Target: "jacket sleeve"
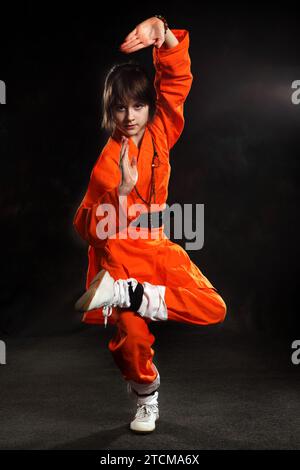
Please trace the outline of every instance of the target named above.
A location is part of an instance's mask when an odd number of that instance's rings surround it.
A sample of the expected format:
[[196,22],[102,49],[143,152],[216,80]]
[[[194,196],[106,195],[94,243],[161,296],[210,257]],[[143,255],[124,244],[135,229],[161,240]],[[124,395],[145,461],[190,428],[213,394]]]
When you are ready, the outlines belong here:
[[192,86],[193,77],[191,70],[191,62],[188,50],[189,46],[189,33],[185,30],[171,29],[179,42],[175,47],[167,48],[163,44],[160,49],[153,47],[153,61],[155,69],[155,75],[154,84],[156,92],[156,114],[152,125],[157,127],[166,134],[169,149],[172,148],[179,138],[184,128],[184,113],[183,115],[184,103]]
[[[91,245],[97,248],[104,248],[108,238],[116,234],[121,229],[125,228],[135,217],[127,217],[127,207],[134,203],[132,192],[127,196],[119,196],[118,185],[115,180],[101,171],[101,165],[95,165],[91,175],[87,191],[73,219],[73,225],[80,236]],[[111,180],[113,187],[109,187],[105,186],[104,182],[109,183]],[[107,208],[103,204],[109,204],[111,211],[107,213]]]

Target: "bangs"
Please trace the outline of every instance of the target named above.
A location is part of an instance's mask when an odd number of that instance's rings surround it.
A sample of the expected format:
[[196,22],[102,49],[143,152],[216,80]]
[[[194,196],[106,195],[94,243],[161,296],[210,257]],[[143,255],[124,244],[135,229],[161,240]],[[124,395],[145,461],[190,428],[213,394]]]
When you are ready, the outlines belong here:
[[111,106],[114,106],[118,104],[128,105],[130,101],[139,102],[145,104],[149,104],[150,100],[148,89],[149,87],[146,79],[142,76],[137,76],[136,73],[127,73],[122,76],[123,79],[115,80],[113,84],[111,96]]

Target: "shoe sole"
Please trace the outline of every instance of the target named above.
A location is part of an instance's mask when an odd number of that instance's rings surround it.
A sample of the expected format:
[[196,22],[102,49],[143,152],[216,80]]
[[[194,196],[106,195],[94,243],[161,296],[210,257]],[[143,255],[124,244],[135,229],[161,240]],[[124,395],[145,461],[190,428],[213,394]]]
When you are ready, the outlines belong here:
[[94,277],[88,289],[78,300],[75,305],[75,310],[82,312],[84,312],[88,310],[94,296],[98,288],[101,283],[104,276],[107,271],[103,269]]
[[129,427],[130,431],[131,431],[137,434],[148,434],[156,430],[156,426],[159,419],[159,415],[158,415],[155,421],[155,426],[153,430],[148,430],[150,431],[144,430],[136,430],[131,428],[131,424],[130,422]]
[[[153,430],[145,431],[147,430],[140,430],[142,431],[132,429],[129,424],[129,427],[130,431],[136,434],[147,434],[151,433],[156,430],[156,426]],[[158,420],[157,418],[156,423]]]
[[155,431],[156,428],[155,428],[151,431],[137,431],[130,428],[131,432],[133,432],[135,434],[144,435],[152,433],[154,431]]

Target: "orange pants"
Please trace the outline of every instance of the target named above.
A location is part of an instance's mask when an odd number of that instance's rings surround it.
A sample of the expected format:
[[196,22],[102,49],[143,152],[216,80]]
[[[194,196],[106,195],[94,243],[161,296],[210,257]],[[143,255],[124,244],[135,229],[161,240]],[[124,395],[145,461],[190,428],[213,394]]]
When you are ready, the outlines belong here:
[[[153,345],[155,338],[148,328],[148,324],[151,320],[143,318],[137,313],[129,309],[119,309],[119,311],[116,322],[117,330],[114,336],[109,342],[108,346],[113,356],[115,363],[119,368],[125,380],[131,380],[141,384],[148,384],[154,381],[158,374],[156,367],[153,363],[154,350],[151,346]],[[226,315],[227,308],[224,301],[215,288],[172,288],[166,287],[165,296],[165,300],[168,311],[168,320],[199,325],[205,325],[223,322]]]

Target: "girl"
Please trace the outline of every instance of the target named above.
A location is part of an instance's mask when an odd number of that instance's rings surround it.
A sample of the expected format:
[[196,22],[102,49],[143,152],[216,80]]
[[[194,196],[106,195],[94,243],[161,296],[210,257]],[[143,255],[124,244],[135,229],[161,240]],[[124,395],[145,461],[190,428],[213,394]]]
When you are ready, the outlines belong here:
[[[199,325],[215,324],[223,321],[226,314],[226,305],[216,289],[190,259],[185,250],[165,236],[162,216],[167,198],[170,173],[169,153],[183,131],[184,123],[183,106],[192,84],[189,51],[189,34],[187,30],[169,29],[166,20],[159,14],[140,23],[125,39],[119,49],[127,54],[152,45],[155,73],[154,88],[142,66],[132,62],[115,65],[106,76],[103,98],[103,126],[111,134],[92,171],[86,194],[74,217],[74,225],[79,233],[88,243],[89,264],[86,283],[86,293],[76,302],[75,309],[84,312],[82,322],[102,324],[108,322],[116,326],[116,331],[108,346],[123,377],[127,382],[128,392],[137,397],[137,412],[129,428],[136,432],[152,432],[159,416],[158,403],[158,390],[160,383],[160,374],[153,362],[154,351],[151,347],[155,339],[149,328],[149,322],[170,320]],[[130,209],[136,204],[140,204],[139,218]],[[104,226],[109,228],[104,238]]]

